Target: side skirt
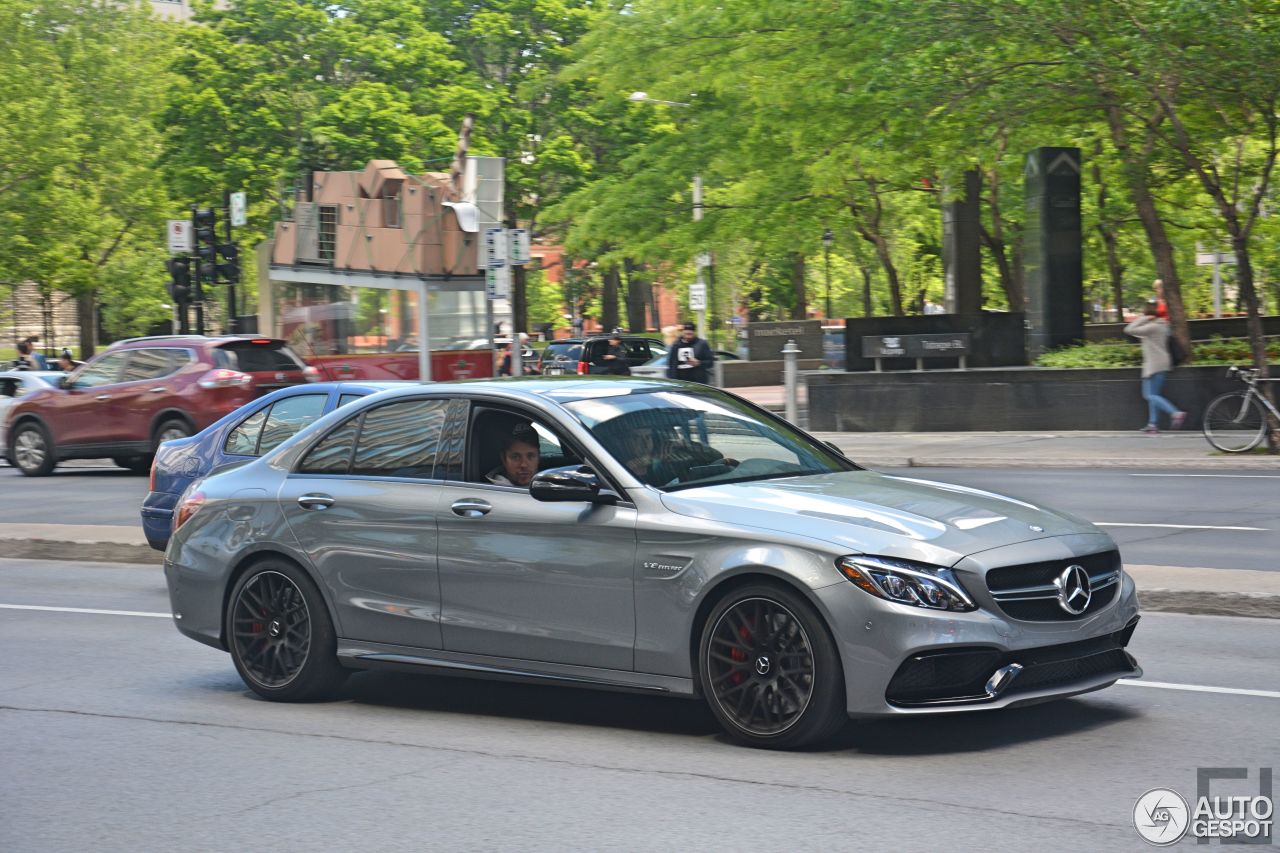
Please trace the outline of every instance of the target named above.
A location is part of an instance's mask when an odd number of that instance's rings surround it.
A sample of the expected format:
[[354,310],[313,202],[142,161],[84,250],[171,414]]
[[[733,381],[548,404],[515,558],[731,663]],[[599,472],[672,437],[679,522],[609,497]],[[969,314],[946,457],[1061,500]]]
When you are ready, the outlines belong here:
[[529,683],[552,684],[565,686],[696,698],[692,679],[646,673],[641,673],[513,659],[490,657],[438,650],[351,641],[339,638],[337,656],[341,665],[355,669],[390,669],[413,672],[433,672],[437,674]]

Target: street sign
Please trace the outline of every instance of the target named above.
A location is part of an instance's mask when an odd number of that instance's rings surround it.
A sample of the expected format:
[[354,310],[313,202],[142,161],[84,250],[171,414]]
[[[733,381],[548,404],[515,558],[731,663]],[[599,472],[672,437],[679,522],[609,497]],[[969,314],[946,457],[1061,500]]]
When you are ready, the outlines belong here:
[[193,229],[189,220],[179,220],[169,219],[167,232],[168,248],[171,253],[184,253],[191,252],[193,248]]
[[1234,252],[1197,252],[1196,257],[1196,265],[1215,265],[1219,264],[1226,265],[1237,264],[1236,257]]
[[233,227],[241,227],[247,225],[246,206],[246,193],[242,192],[230,193],[229,205],[230,223]]
[[511,229],[507,231],[509,262],[513,265],[525,265],[531,260],[530,251],[530,235],[528,229]]
[[706,284],[696,283],[690,286],[689,293],[689,310],[702,311],[706,309]]
[[505,266],[507,254],[506,249],[506,230],[502,228],[491,228],[485,230],[483,245],[484,251],[484,267],[491,269]]
[[509,298],[510,292],[511,268],[506,266],[490,267],[485,270],[486,295],[489,300],[504,299]]

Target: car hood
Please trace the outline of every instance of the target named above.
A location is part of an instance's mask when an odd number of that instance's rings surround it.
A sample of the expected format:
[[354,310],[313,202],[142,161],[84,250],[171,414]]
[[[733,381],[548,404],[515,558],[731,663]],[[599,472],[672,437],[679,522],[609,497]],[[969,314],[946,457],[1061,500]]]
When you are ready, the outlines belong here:
[[1091,523],[1065,513],[977,489],[862,471],[855,471],[796,478],[707,486],[663,494],[663,504],[671,511],[689,517],[711,519],[834,542],[852,553],[873,553],[948,565],[969,554],[1024,541],[1080,533],[1099,533]]

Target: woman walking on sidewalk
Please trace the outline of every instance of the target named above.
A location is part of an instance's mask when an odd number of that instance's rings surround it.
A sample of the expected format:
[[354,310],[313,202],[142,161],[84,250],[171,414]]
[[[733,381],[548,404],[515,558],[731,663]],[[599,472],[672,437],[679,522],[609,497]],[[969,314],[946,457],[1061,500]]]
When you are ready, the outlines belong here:
[[1173,365],[1169,349],[1170,328],[1167,321],[1159,317],[1156,303],[1150,302],[1144,306],[1143,314],[1125,327],[1124,332],[1140,340],[1142,348],[1142,396],[1148,403],[1148,422],[1143,432],[1153,435],[1158,433],[1158,416],[1160,412],[1168,413],[1173,430],[1181,428],[1186,418],[1186,412],[1180,410],[1161,394],[1165,380]]

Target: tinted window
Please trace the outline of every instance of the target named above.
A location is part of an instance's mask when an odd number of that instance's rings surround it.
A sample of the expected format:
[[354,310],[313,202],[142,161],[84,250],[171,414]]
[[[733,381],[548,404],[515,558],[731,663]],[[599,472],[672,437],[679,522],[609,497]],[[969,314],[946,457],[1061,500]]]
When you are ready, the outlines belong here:
[[16,379],[0,379],[0,396],[9,397],[16,397],[20,384]]
[[85,366],[75,378],[74,386],[78,388],[93,387],[115,382],[125,362],[126,353],[122,352],[116,352],[103,355],[97,360]]
[[411,400],[380,406],[366,412],[360,433],[351,473],[371,475],[432,478],[449,400]]
[[348,470],[361,416],[356,415],[331,432],[309,452],[298,469],[301,473],[345,474]]
[[544,349],[542,358],[544,361],[565,360],[577,360],[582,351],[582,343],[551,343]]
[[267,453],[322,416],[327,398],[327,394],[308,394],[290,397],[276,402],[270,409],[257,449],[259,455]]
[[[246,341],[227,344],[218,349],[220,366],[224,366],[246,372],[298,371],[304,367],[287,346],[279,342],[259,344]],[[224,359],[228,363],[221,365]]]
[[341,394],[338,403],[338,409],[353,401],[361,399],[366,395],[360,394]]
[[132,350],[128,354],[128,361],[121,381],[138,381],[161,378],[172,372],[172,364],[169,350],[148,348]]
[[270,407],[264,407],[247,418],[231,432],[226,441],[224,447],[226,453],[239,455],[255,455],[256,449],[263,425],[266,420]]

